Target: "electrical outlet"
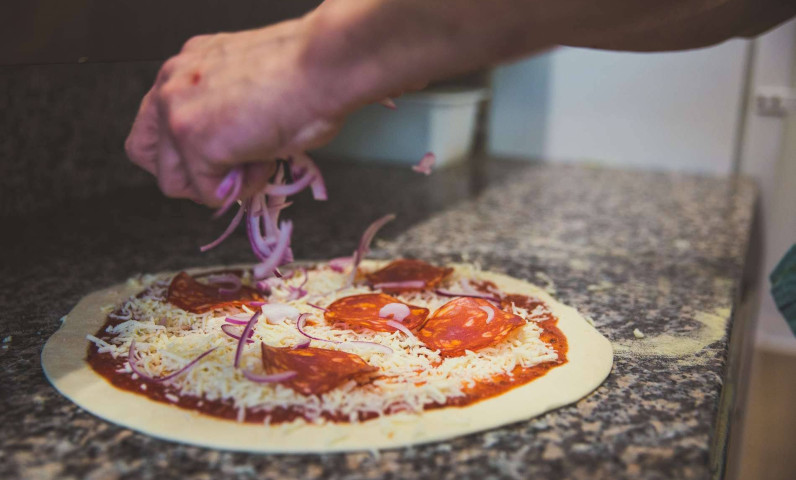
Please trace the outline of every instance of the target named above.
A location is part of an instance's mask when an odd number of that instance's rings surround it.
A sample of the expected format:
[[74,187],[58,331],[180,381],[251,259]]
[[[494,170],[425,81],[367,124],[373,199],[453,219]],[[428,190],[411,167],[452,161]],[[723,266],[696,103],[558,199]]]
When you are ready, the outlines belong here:
[[785,117],[796,110],[796,90],[785,87],[760,87],[754,96],[755,108],[756,113],[761,116],[780,117]]

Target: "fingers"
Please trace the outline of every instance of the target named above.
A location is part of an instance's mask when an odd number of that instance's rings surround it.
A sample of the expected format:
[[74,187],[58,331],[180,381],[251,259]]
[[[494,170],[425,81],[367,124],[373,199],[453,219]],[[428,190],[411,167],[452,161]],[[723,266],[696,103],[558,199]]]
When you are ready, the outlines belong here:
[[270,179],[276,173],[277,165],[277,161],[269,161],[265,162],[247,163],[244,169],[244,183],[242,191],[242,197],[246,198],[262,190]]
[[187,198],[196,201],[202,200],[195,190],[193,184],[183,163],[181,156],[168,135],[162,135],[157,148],[156,173],[159,187],[164,194],[170,197],[179,198]]
[[153,90],[150,90],[143,98],[137,115],[130,132],[125,142],[125,149],[129,159],[135,164],[152,174],[156,174],[157,166],[158,146],[160,134],[158,109],[154,99]]

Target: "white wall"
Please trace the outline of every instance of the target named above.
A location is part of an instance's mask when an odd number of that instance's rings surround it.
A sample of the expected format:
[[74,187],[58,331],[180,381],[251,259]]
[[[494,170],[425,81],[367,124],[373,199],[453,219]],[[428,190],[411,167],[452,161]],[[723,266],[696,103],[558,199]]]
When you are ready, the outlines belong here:
[[563,48],[496,70],[493,79],[494,88],[489,135],[489,150],[496,154],[542,158],[552,161],[594,160],[605,164],[662,169],[680,169],[703,172],[727,173],[731,170],[743,78],[745,41],[734,40],[715,47],[687,52],[642,54],[609,52],[571,48]]

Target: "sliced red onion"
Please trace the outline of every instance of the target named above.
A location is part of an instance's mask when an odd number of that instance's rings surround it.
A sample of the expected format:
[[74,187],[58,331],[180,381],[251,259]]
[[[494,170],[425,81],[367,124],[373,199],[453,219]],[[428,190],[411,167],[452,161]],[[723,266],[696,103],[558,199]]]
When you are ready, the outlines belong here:
[[306,319],[310,314],[304,314],[300,315],[296,323],[296,327],[300,334],[306,337],[307,339],[336,344],[343,346],[363,347],[378,351],[387,354],[392,354],[393,350],[389,347],[380,344],[375,342],[361,341],[352,341],[344,342],[316,337],[310,335],[304,330]]
[[276,324],[280,323],[286,319],[296,319],[300,316],[300,312],[295,308],[289,305],[272,303],[265,305],[261,308],[262,312],[266,317],[267,322],[270,324]]
[[229,287],[219,287],[219,293],[223,295],[230,295],[239,291],[242,286],[241,278],[235,274],[229,273],[221,274],[211,275],[207,277],[209,283],[217,285],[220,284],[225,284]]
[[329,310],[312,303],[306,302],[307,305],[317,309],[321,310],[325,312]]
[[220,274],[211,274],[206,277],[207,282],[211,284],[224,284],[241,285],[241,278],[237,275],[233,273],[222,273]]
[[398,321],[390,320],[384,323],[387,323],[385,324],[392,327],[400,331],[405,334],[410,338],[416,338],[414,334],[406,327]]
[[232,169],[222,180],[219,184],[215,192],[216,198],[220,199],[224,199],[228,197],[234,185],[236,177],[239,173],[239,169]]
[[291,379],[297,375],[297,371],[289,371],[272,374],[262,375],[258,374],[245,370],[242,371],[244,377],[253,382],[260,383],[278,383],[287,380]]
[[[303,272],[304,276],[302,283],[297,287],[292,286],[288,286],[289,292],[290,292],[287,298],[288,302],[302,298],[308,294],[307,290],[303,288],[308,282],[308,274],[307,269],[302,267],[303,268],[298,269]],[[291,274],[291,278],[295,275],[296,271],[295,269]]]
[[291,159],[291,171],[294,176],[309,175],[310,173],[314,177],[311,183],[311,187],[313,194],[315,200],[323,201],[327,200],[327,190],[322,176],[320,170],[310,157],[302,153],[297,153]]
[[262,202],[262,197],[254,197],[248,201],[247,209],[246,222],[247,232],[252,250],[260,261],[265,261],[270,257],[272,250],[261,230],[260,225],[260,217],[255,212],[258,207]]
[[295,349],[300,349],[309,347],[311,343],[311,339],[307,338],[301,342],[297,344],[292,348]]
[[486,306],[480,306],[479,308],[485,312],[487,313],[487,317],[486,322],[488,324],[493,320],[495,313],[494,309],[490,307]]
[[412,166],[413,170],[419,173],[422,173],[429,176],[432,172],[432,168],[436,161],[436,156],[431,152],[427,152],[421,159],[417,165]]
[[458,292],[445,289],[436,289],[435,292],[439,295],[447,297],[465,297],[480,298],[485,299],[491,301],[498,302],[501,300],[497,296],[479,292],[475,291],[469,292]]
[[373,238],[378,231],[380,229],[387,223],[396,218],[395,214],[389,214],[380,218],[367,227],[360,240],[359,246],[352,256],[353,267],[349,280],[349,284],[353,284],[354,279],[356,275],[358,265],[364,257],[369,252],[369,248]]
[[297,318],[296,323],[296,327],[300,334],[308,338],[308,339],[339,344],[339,343],[343,343],[339,341],[323,339],[318,337],[315,337],[307,333],[304,329],[306,322],[306,320],[309,315],[310,314],[304,313]]
[[135,349],[135,341],[133,340],[130,345],[128,353],[128,363],[135,374],[147,380],[155,382],[165,382],[182,374],[193,368],[199,361],[214,351],[218,347],[215,347],[204,352],[176,371],[163,377],[152,377],[141,370],[136,364],[139,358]]
[[306,289],[289,286],[289,294],[286,298],[288,301],[292,301],[300,299],[307,295],[309,293]]
[[234,367],[239,368],[240,361],[245,343],[247,343],[242,340],[247,339],[251,336],[254,326],[257,322],[262,312],[259,311],[254,313],[241,334],[237,347],[234,359]]
[[233,317],[229,317],[229,316],[225,318],[225,322],[236,325],[245,325],[247,324],[249,320],[243,320]]
[[233,218],[230,223],[222,234],[215,240],[207,244],[200,247],[200,252],[205,252],[217,246],[229,237],[236,228],[237,228],[244,216],[245,210],[242,204]]
[[408,281],[385,282],[374,284],[373,287],[375,289],[423,289],[426,285],[425,281],[419,280],[406,280]]
[[262,192],[268,195],[283,196],[295,195],[311,184],[315,179],[315,174],[307,172],[300,178],[299,178],[290,184],[279,185],[275,184],[268,184]]
[[392,98],[388,97],[387,97],[377,102],[381,105],[387,108],[392,110],[396,110],[397,106]]
[[[221,326],[221,330],[227,335],[240,342],[241,336],[231,331],[235,327],[231,324],[225,324]],[[247,343],[251,343],[255,342],[251,338],[254,332],[252,330],[249,335],[249,339],[247,339]]]
[[[224,198],[224,201],[221,207],[213,214],[213,218],[217,218],[223,215],[238,199],[242,190],[243,180],[243,174],[242,167],[236,167],[230,171],[221,183],[216,192],[218,198]],[[217,194],[221,193],[219,192],[227,194],[222,196]],[[226,186],[231,183],[231,187]]]
[[258,279],[262,279],[273,274],[274,270],[281,264],[284,256],[288,249],[292,232],[292,221],[282,222],[278,240],[270,256],[264,262],[254,266],[254,276]]
[[[243,185],[243,167],[237,167],[231,170],[220,183],[215,193],[218,198],[223,200],[223,206],[215,213],[215,217],[222,215],[236,201],[240,199],[242,206],[222,235],[214,241],[201,247],[201,251],[206,251],[218,245],[228,237],[245,217],[248,237],[253,251],[261,263],[255,270],[257,280],[278,273],[277,266],[293,261],[293,252],[289,245],[292,226],[289,222],[278,225],[279,212],[292,203],[286,201],[285,196],[296,193],[309,185],[316,200],[327,200],[327,193],[322,174],[315,163],[305,153],[296,153],[287,161],[278,160],[269,166],[273,168],[268,176],[272,177],[270,182],[263,190],[249,198],[239,199]],[[285,176],[289,167],[295,182],[290,185],[285,185]],[[306,294],[301,287],[292,295],[300,297]]]
[[393,320],[400,322],[405,318],[410,315],[411,312],[408,306],[402,303],[393,302],[385,305],[380,309],[379,313],[379,317],[384,318],[391,316]]
[[349,256],[347,257],[339,257],[332,259],[328,262],[328,266],[334,271],[341,273],[344,272],[347,267],[353,262],[353,258]]
[[247,305],[254,308],[258,308],[261,307],[267,303],[268,302],[262,301],[251,301],[253,302],[248,302],[248,304]]
[[[278,276],[274,276],[257,282],[255,287],[260,291],[267,295],[271,295],[272,289],[279,286],[283,284],[283,280]],[[277,271],[274,272],[277,273]]]

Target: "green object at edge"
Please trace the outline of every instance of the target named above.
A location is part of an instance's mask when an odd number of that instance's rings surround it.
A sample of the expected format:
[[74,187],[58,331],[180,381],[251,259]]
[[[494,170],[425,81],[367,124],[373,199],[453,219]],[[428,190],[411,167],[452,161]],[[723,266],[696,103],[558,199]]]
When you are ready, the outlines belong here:
[[789,250],[770,275],[771,293],[778,308],[785,318],[792,331],[796,335],[796,243]]

